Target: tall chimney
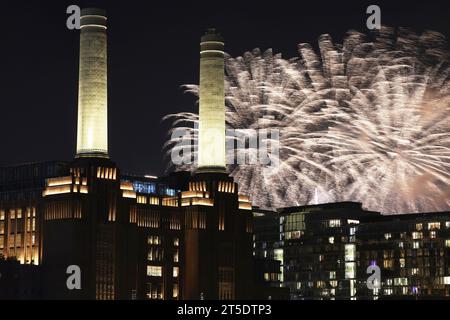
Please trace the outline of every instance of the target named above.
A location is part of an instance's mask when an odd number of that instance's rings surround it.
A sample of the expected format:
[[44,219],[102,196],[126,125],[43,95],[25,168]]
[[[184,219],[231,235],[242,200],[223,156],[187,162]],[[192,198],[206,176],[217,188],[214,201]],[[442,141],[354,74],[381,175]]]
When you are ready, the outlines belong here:
[[76,157],[95,157],[108,158],[107,99],[107,52],[106,15],[103,9],[88,8],[81,11],[80,53],[79,64],[79,86],[78,109],[77,146],[77,152]]
[[225,112],[224,89],[224,39],[217,33],[215,29],[208,29],[207,33],[201,38],[200,65],[200,90],[199,119],[199,139],[198,162],[198,172],[202,173],[215,172],[226,172],[225,133]]

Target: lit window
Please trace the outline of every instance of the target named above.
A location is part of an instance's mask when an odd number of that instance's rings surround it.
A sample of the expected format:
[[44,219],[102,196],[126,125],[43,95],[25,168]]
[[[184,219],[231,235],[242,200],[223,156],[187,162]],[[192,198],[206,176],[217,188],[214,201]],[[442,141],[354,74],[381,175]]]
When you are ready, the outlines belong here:
[[390,233],[385,233],[384,236],[385,239],[388,240],[392,238],[392,234]]
[[419,273],[419,268],[412,268],[411,271],[411,275],[418,275]]
[[389,289],[384,289],[384,294],[387,295],[392,295],[393,293],[393,289],[391,288],[387,288]]
[[178,277],[179,273],[179,267],[173,267],[173,277],[176,278]]
[[175,263],[179,262],[179,252],[177,249],[174,253],[174,262],[177,262]]
[[436,231],[431,231],[430,233],[430,237],[431,239],[435,239],[436,237]]
[[404,243],[403,242],[399,242],[399,248],[404,248]]
[[329,242],[330,244],[334,244],[334,237],[329,237]]
[[422,232],[413,232],[412,234],[412,238],[415,240],[424,238],[423,237],[423,236]]
[[147,274],[148,276],[157,277],[161,277],[162,275],[162,267],[160,266],[147,266]]
[[432,222],[428,223],[428,229],[431,230],[439,230],[440,228],[440,223],[438,222]]
[[330,274],[329,275],[330,279],[336,279],[336,271],[330,271]]
[[448,240],[445,240],[445,246],[448,248],[450,248],[450,239],[446,239]]
[[416,224],[416,229],[417,231],[421,231],[423,229],[423,225],[420,223],[418,224]]
[[17,212],[17,219],[21,219],[22,217],[22,211],[20,208]]
[[357,228],[354,227],[350,228],[350,232],[348,233],[352,236],[356,234],[356,229]]
[[341,221],[338,219],[334,219],[336,220],[329,220],[328,225],[328,227],[332,228],[335,227],[340,227],[341,225]]
[[173,286],[173,298],[178,298],[179,292],[178,285],[176,282]]
[[442,281],[444,285],[450,285],[450,276],[445,276],[447,277],[443,277],[443,281]]
[[400,260],[399,258],[400,268],[405,268],[405,260],[406,259],[402,258]]
[[174,238],[174,246],[178,247],[179,245],[179,238]]
[[5,219],[5,211],[1,210],[0,211],[0,221],[4,221]]
[[414,243],[413,241],[413,249],[419,249],[420,247],[420,242],[419,241],[415,241]]
[[[446,221],[445,223],[445,227],[448,228],[450,228],[450,221]],[[1,216],[1,212],[0,214]]]

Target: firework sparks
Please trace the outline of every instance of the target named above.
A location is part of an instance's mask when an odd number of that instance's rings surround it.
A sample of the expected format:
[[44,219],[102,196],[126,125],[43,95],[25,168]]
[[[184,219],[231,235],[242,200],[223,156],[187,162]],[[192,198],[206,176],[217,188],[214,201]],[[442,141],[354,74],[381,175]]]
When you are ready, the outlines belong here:
[[[228,129],[278,129],[280,133],[280,164],[278,168],[261,165],[229,165],[228,169],[238,182],[242,192],[251,194],[254,205],[267,208],[273,208],[334,201],[360,201],[368,208],[386,213],[420,212],[450,210],[450,106],[449,55],[444,37],[438,33],[429,31],[418,35],[403,29],[395,30],[386,27],[370,39],[361,33],[350,31],[342,44],[334,44],[328,35],[321,35],[317,54],[309,44],[299,44],[299,57],[287,60],[269,50],[262,52],[257,49],[236,58],[226,56],[226,119]],[[192,132],[192,139],[197,139],[194,124],[198,122],[198,116],[190,112],[165,117],[173,120],[173,127],[184,125]],[[197,86],[186,86],[187,91],[198,95]],[[170,150],[177,141],[169,140],[165,146]],[[177,169],[192,170],[193,165],[184,165]]]

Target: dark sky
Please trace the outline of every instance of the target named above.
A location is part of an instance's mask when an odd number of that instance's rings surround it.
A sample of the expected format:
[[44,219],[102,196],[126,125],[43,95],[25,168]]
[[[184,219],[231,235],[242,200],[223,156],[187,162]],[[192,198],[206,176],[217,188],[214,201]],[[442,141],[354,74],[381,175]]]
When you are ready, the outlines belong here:
[[406,26],[420,31],[426,29],[439,31],[450,37],[450,10],[444,1],[419,1],[420,3],[401,1],[322,1],[318,0],[226,1],[119,1],[2,1],[0,28],[1,37],[0,64],[0,165],[49,160],[71,160],[75,151],[76,128],[79,32],[66,29],[66,7],[71,4],[106,8],[109,19],[108,39],[109,45],[109,131],[110,156],[126,172],[161,174],[165,167],[161,150],[168,126],[160,121],[164,115],[184,110],[195,111],[195,99],[184,94],[179,86],[189,83],[198,83],[199,38],[207,27],[216,27],[226,38],[226,51],[234,56],[257,47],[264,49],[271,48],[287,57],[296,56],[296,44],[302,42],[315,43],[321,33],[330,33],[336,42],[340,42],[347,30],[354,29],[365,32],[366,9],[369,4],[379,4],[382,10],[382,23],[392,26]]

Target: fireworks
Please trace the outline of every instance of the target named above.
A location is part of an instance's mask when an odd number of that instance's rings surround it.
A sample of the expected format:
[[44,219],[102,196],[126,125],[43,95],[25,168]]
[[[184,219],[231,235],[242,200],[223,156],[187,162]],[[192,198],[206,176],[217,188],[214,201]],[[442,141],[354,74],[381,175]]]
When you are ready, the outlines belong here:
[[[257,49],[236,58],[226,57],[226,118],[228,129],[280,129],[280,162],[277,168],[261,165],[231,165],[227,168],[240,185],[241,192],[250,194],[254,205],[266,208],[274,208],[335,201],[360,201],[369,209],[389,213],[420,212],[450,210],[450,76],[449,54],[444,37],[439,33],[428,31],[418,35],[403,29],[395,30],[386,27],[370,37],[354,31],[349,32],[342,44],[334,44],[328,34],[319,37],[319,52],[315,51],[309,44],[299,44],[299,57],[287,60],[269,50],[262,52]],[[184,124],[190,130],[195,141],[196,135],[193,124],[198,121],[198,115],[187,113],[168,116],[176,127]],[[188,91],[198,95],[197,86],[185,86]],[[170,149],[177,142],[172,140],[165,145]],[[194,169],[188,165],[177,169]]]

